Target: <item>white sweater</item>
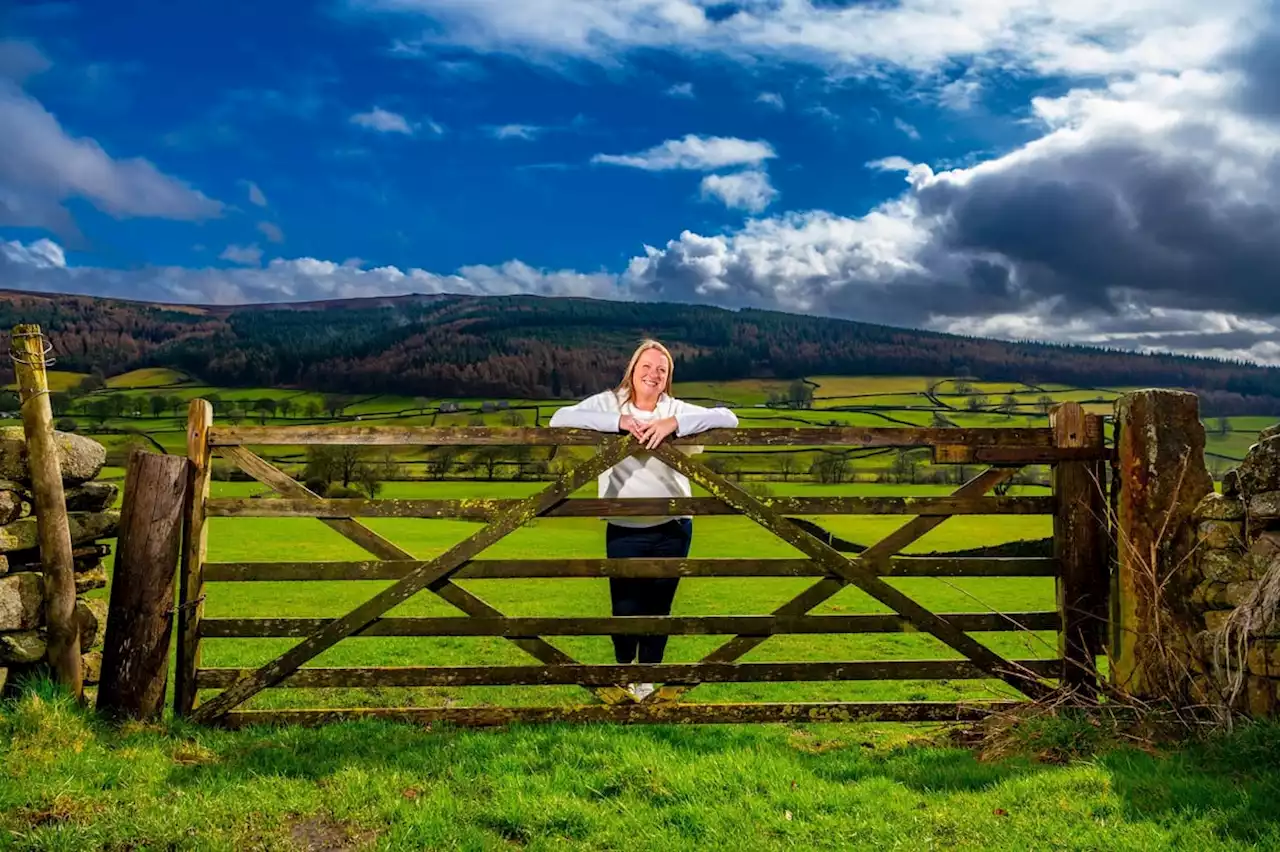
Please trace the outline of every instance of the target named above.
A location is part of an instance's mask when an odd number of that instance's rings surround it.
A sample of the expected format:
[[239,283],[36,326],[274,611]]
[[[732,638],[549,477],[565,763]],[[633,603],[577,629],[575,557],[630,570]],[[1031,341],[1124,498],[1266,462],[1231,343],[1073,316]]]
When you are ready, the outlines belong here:
[[[673,417],[677,420],[676,435],[681,437],[717,428],[737,428],[739,418],[725,407],[705,408],[678,400],[665,394],[661,395],[653,412],[636,410],[630,403],[620,404],[616,393],[610,390],[592,396],[575,405],[560,409],[551,417],[550,426],[554,428],[578,428],[604,432],[619,432],[620,417],[625,414],[642,421]],[[648,453],[639,453],[624,460],[598,477],[599,498],[675,498],[692,496],[688,479]],[[649,527],[670,521],[673,517],[616,517],[607,519],[609,523],[627,527]],[[678,448],[687,454],[701,453],[702,447],[686,446]]]

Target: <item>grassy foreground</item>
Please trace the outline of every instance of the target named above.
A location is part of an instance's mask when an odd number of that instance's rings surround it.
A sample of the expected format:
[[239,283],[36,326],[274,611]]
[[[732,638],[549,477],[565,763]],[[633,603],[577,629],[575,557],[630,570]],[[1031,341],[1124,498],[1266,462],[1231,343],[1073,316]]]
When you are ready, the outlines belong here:
[[942,745],[933,729],[846,726],[668,727],[551,727],[482,731],[437,730],[376,722],[340,724],[317,730],[280,729],[228,732],[171,726],[108,728],[46,687],[38,687],[0,710],[0,848],[20,850],[161,849],[461,849],[678,850],[868,849],[1259,850],[1280,848],[1280,726],[1258,725],[1178,750],[1154,752],[1092,744],[1089,724],[1061,721],[1031,727],[1022,734],[1027,755],[1053,754],[1055,763],[1023,757],[984,762],[966,750]]

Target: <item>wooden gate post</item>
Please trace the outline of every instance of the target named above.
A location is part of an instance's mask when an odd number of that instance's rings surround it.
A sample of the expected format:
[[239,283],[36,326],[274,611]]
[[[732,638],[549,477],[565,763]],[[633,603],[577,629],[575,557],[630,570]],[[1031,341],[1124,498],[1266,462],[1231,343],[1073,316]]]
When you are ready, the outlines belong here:
[[38,324],[15,325],[11,334],[11,357],[18,382],[27,452],[27,465],[34,495],[40,558],[44,580],[44,599],[47,634],[46,658],[58,682],[68,688],[78,701],[83,701],[83,679],[72,548],[59,455],[55,440],[46,367],[47,350],[44,337]]
[[189,464],[184,457],[135,450],[128,461],[116,559],[114,566],[97,709],[112,718],[154,720],[162,714],[167,681],[174,597],[174,577],[179,553]]
[[[1053,481],[1057,507],[1054,519],[1054,547],[1061,568],[1058,583],[1058,607],[1061,614],[1060,650],[1063,663],[1062,686],[1092,693],[1097,688],[1095,653],[1099,644],[1108,580],[1103,531],[1106,521],[1104,483],[1096,476],[1097,464],[1085,461],[1058,462],[1054,469]],[[1079,403],[1068,402],[1053,408],[1050,417],[1056,446],[1064,448],[1096,447],[1101,452],[1104,442],[1101,417],[1086,414]]]
[[213,410],[210,403],[202,399],[193,399],[189,406],[187,434],[187,451],[188,465],[180,578],[180,599],[178,613],[178,641],[174,707],[175,715],[186,716],[192,712],[196,699],[196,671],[199,665],[199,627],[204,601],[204,569],[207,541],[205,517],[211,474],[211,464],[208,435],[213,419]]
[[1121,395],[1115,404],[1120,488],[1115,496],[1116,514],[1117,562],[1112,594],[1111,643],[1111,672],[1114,685],[1138,697],[1159,697],[1162,690],[1181,686],[1168,679],[1182,677],[1162,664],[1172,650],[1165,644],[1177,638],[1170,634],[1167,605],[1184,591],[1168,585],[1195,547],[1195,529],[1188,521],[1199,501],[1214,488],[1204,463],[1205,433],[1199,417],[1198,398],[1192,393],[1168,390],[1144,390]]

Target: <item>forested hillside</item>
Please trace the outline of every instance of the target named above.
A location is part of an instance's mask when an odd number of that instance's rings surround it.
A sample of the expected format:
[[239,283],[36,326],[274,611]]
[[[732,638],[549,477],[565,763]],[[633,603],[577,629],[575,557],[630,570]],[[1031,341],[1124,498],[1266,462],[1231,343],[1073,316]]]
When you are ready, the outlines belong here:
[[1064,383],[1082,387],[1157,386],[1188,388],[1201,394],[1206,415],[1280,414],[1280,369],[1181,356],[1136,354],[1085,347],[995,341],[820,318],[750,310],[735,312],[700,306],[523,297],[420,296],[282,306],[213,307],[161,306],[86,297],[0,292],[0,330],[21,322],[38,322],[49,333],[61,369],[109,374],[150,366],[175,368],[219,386],[293,387],[332,392],[542,398],[581,395],[615,379],[638,338],[651,335],[669,343],[677,358],[676,377],[685,381],[817,375],[971,375],[990,380]]

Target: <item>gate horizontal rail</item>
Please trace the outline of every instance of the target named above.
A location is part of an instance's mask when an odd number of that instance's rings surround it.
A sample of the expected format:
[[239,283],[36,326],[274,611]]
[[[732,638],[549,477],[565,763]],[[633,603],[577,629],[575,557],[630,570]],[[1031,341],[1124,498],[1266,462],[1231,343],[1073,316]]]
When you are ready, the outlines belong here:
[[[929,447],[935,463],[991,465],[951,495],[920,497],[755,497],[698,462],[670,449],[653,453],[714,496],[672,500],[571,498],[607,466],[641,450],[629,437],[581,430],[364,426],[218,427],[204,401],[193,402],[188,453],[194,464],[184,561],[178,713],[234,727],[261,722],[316,723],[336,718],[379,718],[500,725],[516,721],[707,722],[973,719],[1020,702],[819,702],[697,704],[674,700],[697,684],[899,680],[1001,680],[1033,696],[1044,693],[1042,678],[1064,679],[1085,663],[1083,646],[1066,643],[1067,623],[1082,624],[1071,608],[1100,549],[1088,542],[1062,541],[1062,530],[1080,536],[1080,471],[1111,458],[1101,436],[1101,420],[1068,403],[1070,429],[1056,428],[751,428],[713,431],[667,441],[675,446],[828,448],[833,447]],[[513,499],[323,499],[248,447],[313,445],[410,446],[586,446],[599,452],[532,497]],[[818,581],[794,599],[764,615],[508,617],[456,581],[596,577],[793,577]],[[726,559],[479,559],[476,554],[533,519],[673,515],[747,516],[804,554],[804,558]],[[539,707],[446,707],[247,710],[236,706],[265,689],[505,686],[575,685],[591,689],[605,702],[598,705]],[[376,557],[361,561],[209,562],[205,554],[206,519],[314,517]],[[207,582],[381,581],[394,584],[343,617],[203,617]],[[341,639],[366,637],[497,637],[511,642],[540,660],[532,665],[319,667],[307,663]],[[900,553],[953,515],[1054,516],[1057,548],[1053,556],[1000,557],[931,555],[905,556]],[[883,578],[1055,577],[1061,589],[1057,609],[1008,612],[930,612]],[[772,636],[910,633],[929,633],[963,658],[741,663],[739,658]],[[581,664],[541,637],[625,635],[735,636],[700,662],[645,665]],[[488,522],[488,526],[440,556],[419,560],[355,518],[443,518]],[[904,515],[906,523],[860,553],[837,553],[809,523],[802,528],[788,517]],[[200,665],[201,640],[291,638],[305,641],[278,659],[254,670]],[[968,634],[1058,631],[1058,654],[1051,659],[1006,660]],[[1056,488],[1051,495],[988,496],[1026,463],[1075,470],[1072,493]],[[208,498],[209,458],[221,454],[280,496]],[[385,613],[416,590],[428,590],[463,611],[461,616],[390,617]],[[852,584],[894,612],[819,615],[811,611]],[[629,682],[666,683],[656,697],[627,701],[616,685]],[[193,713],[197,690],[225,690]],[[1069,506],[1077,511],[1071,528],[1059,524]]]
[[[989,679],[992,674],[966,660],[869,660],[841,662],[713,663],[634,665],[570,665],[395,667],[303,667],[275,684],[281,688],[435,687],[460,686],[561,685],[611,686],[629,682],[728,683],[797,681],[802,682],[939,679]],[[252,673],[252,669],[204,668],[198,672],[197,685],[201,688],[228,688]],[[1010,661],[1012,668],[1052,677],[1061,670],[1062,660],[1031,659]]]
[[[608,577],[832,577],[836,576],[812,559],[691,559],[655,558],[651,559],[476,560],[465,562],[452,577],[463,579],[599,578]],[[322,562],[208,562],[205,569],[205,581],[234,582],[366,581],[402,579],[425,562],[413,560],[374,560]],[[1059,574],[1059,560],[1054,557],[957,557],[897,556],[868,563],[883,577],[1051,577]],[[850,560],[861,562],[855,555]]]
[[975,722],[992,714],[1014,712],[1024,701],[967,702],[916,701],[908,702],[664,703],[576,705],[572,706],[505,706],[383,708],[371,707],[231,711],[223,717],[222,726],[235,729],[258,725],[288,725],[311,726],[356,719],[375,719],[423,725],[492,726],[551,723],[676,724],[927,722]]
[[[386,446],[467,445],[598,446],[615,437],[606,433],[577,429],[521,427],[334,426],[236,427],[215,427],[209,431],[209,446],[378,445]],[[1055,448],[1052,431],[1044,428],[957,428],[843,427],[836,426],[803,428],[746,428],[710,431],[696,435],[668,439],[676,446],[806,446],[917,447],[940,446]]]
[[[213,498],[207,504],[207,517],[435,518],[488,520],[518,505],[519,499],[436,500],[430,499],[367,499]],[[959,515],[1054,514],[1057,504],[1052,496],[996,496],[972,498],[936,497],[772,497],[765,503],[782,515],[903,515]],[[575,498],[566,500],[544,513],[540,517],[599,517],[705,515],[737,515],[741,512],[712,497],[661,499],[632,498],[622,499]]]
[[[392,636],[443,637],[478,636],[514,637],[552,635],[571,636],[610,635],[760,635],[919,632],[907,619],[895,614],[860,614],[783,617],[769,616],[715,616],[533,617],[402,617],[377,619],[352,637]],[[239,638],[304,637],[323,627],[330,619],[317,618],[207,618],[201,621],[201,638]],[[968,632],[995,632],[1029,630],[1058,630],[1061,626],[1061,616],[1056,610],[997,613],[938,613],[939,617]]]

